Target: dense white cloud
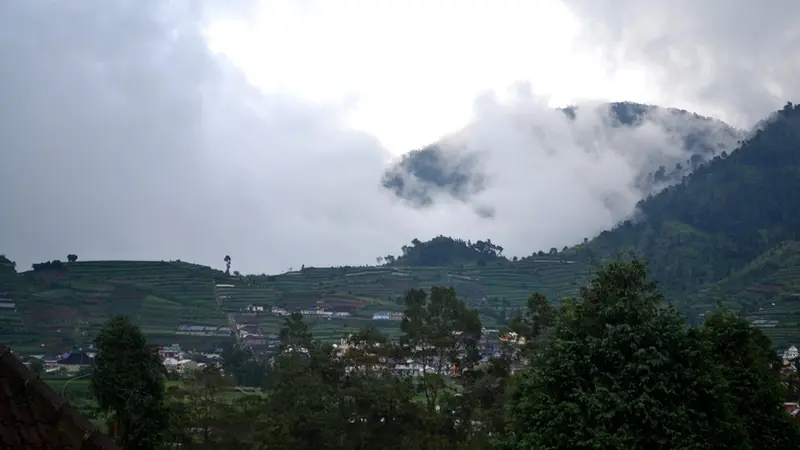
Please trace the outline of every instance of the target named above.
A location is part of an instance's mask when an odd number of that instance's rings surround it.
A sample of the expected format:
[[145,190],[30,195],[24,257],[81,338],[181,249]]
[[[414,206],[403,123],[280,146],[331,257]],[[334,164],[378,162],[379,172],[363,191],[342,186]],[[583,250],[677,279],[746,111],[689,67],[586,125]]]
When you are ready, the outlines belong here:
[[[442,197],[429,209],[410,209],[379,185],[390,156],[374,136],[347,128],[350,104],[317,103],[284,93],[264,93],[250,86],[237,68],[209,51],[202,30],[214,15],[250,14],[251,2],[233,3],[148,0],[84,0],[50,3],[15,1],[0,4],[0,251],[26,267],[32,262],[78,253],[81,259],[181,259],[223,267],[222,256],[231,254],[234,269],[250,272],[271,272],[299,266],[371,263],[376,256],[394,252],[413,238],[427,239],[438,234],[474,239],[489,237],[515,255],[569,244],[600,231],[631,212],[641,193],[631,186],[637,174],[653,164],[653,152],[679,158],[674,131],[661,120],[632,129],[613,129],[603,124],[604,113],[590,108],[570,127],[562,114],[548,109],[546,99],[516,88],[505,99],[489,94],[477,100],[472,123],[453,138],[479,157],[488,188],[466,203]],[[496,214],[491,221],[475,214],[475,208],[492,208]]]
[[584,45],[600,48],[609,63],[642,65],[654,79],[664,100],[713,115],[740,126],[749,126],[792,99],[800,98],[800,28],[796,27],[800,12],[800,2],[789,0],[728,0],[723,2],[679,0],[563,0],[583,25]]

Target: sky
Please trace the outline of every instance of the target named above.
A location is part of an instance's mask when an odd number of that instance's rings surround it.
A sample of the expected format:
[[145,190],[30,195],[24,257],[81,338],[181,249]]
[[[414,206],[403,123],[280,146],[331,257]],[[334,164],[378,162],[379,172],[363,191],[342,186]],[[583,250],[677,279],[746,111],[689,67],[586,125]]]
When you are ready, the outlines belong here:
[[[518,256],[580,242],[632,213],[641,194],[631,184],[651,152],[678,154],[673,134],[656,120],[629,130],[608,130],[602,110],[588,111],[572,126],[551,107],[574,103],[628,100],[684,108],[746,128],[800,95],[800,31],[791,25],[800,14],[800,3],[780,0],[707,2],[641,0],[439,1],[274,0],[83,0],[71,2],[10,1],[0,4],[0,250],[24,268],[35,262],[78,254],[80,259],[179,259],[223,268],[225,254],[232,256],[232,269],[248,273],[273,273],[303,266],[370,264],[415,238],[424,240],[440,234],[469,239],[490,238]],[[497,212],[491,220],[475,213],[475,205],[442,198],[430,209],[411,208],[380,187],[381,174],[400,154],[452,135],[478,154],[488,185],[475,202]]]

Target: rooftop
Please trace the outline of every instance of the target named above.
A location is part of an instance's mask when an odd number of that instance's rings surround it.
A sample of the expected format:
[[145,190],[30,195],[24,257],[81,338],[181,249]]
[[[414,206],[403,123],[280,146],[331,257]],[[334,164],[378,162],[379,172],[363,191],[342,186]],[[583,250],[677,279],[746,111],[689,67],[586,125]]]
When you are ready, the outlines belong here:
[[102,433],[86,419],[80,416],[74,408],[21,362],[7,346],[0,346],[0,448],[37,450],[41,449],[104,450],[117,450],[118,448],[109,437]]

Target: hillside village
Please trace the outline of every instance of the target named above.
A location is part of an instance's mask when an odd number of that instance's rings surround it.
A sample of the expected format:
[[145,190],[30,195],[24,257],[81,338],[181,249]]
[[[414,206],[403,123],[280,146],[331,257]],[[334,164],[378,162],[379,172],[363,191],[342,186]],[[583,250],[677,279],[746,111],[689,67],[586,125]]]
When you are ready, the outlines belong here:
[[[88,375],[93,365],[96,350],[92,347],[56,355],[37,354],[33,355],[18,355],[25,363],[43,375],[77,377]],[[168,372],[180,376],[210,367],[221,368],[222,350],[204,353],[193,349],[183,348],[178,344],[171,345],[153,345],[164,367]],[[248,325],[236,325],[236,336],[242,346],[257,355],[270,361],[282,352],[293,350],[281,346],[280,335],[255,332]],[[486,363],[492,358],[500,357],[504,349],[508,351],[525,345],[526,340],[515,333],[483,328],[478,346],[481,362]],[[400,359],[382,358],[378,363],[392,374],[417,376],[437,371],[433,366],[417,359]],[[334,356],[341,358],[349,351],[357,347],[345,337],[333,346]],[[441,365],[445,369],[439,374],[449,376],[457,375],[449,362]],[[789,361],[794,361],[797,357],[797,349],[789,352]],[[521,364],[515,364],[511,370],[516,370]],[[305,348],[293,349],[303,352]]]

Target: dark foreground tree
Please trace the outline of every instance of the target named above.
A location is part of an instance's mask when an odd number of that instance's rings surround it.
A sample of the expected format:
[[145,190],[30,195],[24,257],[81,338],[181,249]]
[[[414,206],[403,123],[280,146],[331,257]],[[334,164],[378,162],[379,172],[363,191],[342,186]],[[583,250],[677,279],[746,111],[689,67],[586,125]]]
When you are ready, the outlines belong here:
[[[250,437],[236,428],[238,423],[247,421],[245,416],[229,401],[224,400],[232,385],[231,380],[213,366],[207,366],[186,375],[180,384],[166,389],[171,402],[170,407],[172,413],[170,442],[193,448],[203,449],[220,448],[231,448],[236,438]],[[231,430],[236,430],[238,435],[231,434]]]
[[563,448],[578,449],[735,449],[741,434],[735,429],[725,397],[724,382],[711,358],[699,330],[687,328],[674,308],[661,306],[662,297],[648,278],[645,263],[616,261],[603,267],[578,298],[565,302],[548,342],[533,358],[510,401],[510,448],[525,449]]
[[439,401],[443,395],[451,395],[453,386],[447,382],[446,376],[452,372],[458,374],[471,370],[480,358],[477,345],[481,337],[482,325],[477,311],[466,306],[463,300],[457,298],[455,290],[451,287],[431,287],[430,295],[422,289],[412,289],[406,294],[405,301],[406,308],[401,326],[402,335],[400,342],[408,357],[420,363],[426,370],[419,378],[420,393],[424,396],[427,409],[432,413],[439,405]]
[[231,343],[222,347],[222,367],[225,374],[230,375],[235,385],[253,387],[259,388],[264,386],[268,371],[268,366],[267,362],[253,354],[252,350],[248,347],[237,343]]
[[162,364],[156,351],[148,344],[145,336],[137,326],[133,324],[125,317],[115,317],[108,320],[95,339],[97,352],[91,386],[101,410],[107,414],[113,415],[114,428],[113,433],[122,447],[128,450],[151,450],[159,447],[163,441],[163,435],[168,425],[168,412],[164,404],[165,380]]
[[527,358],[538,348],[542,347],[546,340],[546,334],[552,327],[557,317],[558,310],[550,304],[546,296],[537,292],[527,298],[527,306],[524,314],[519,314],[508,321],[508,325],[509,329],[525,339],[525,344],[520,348],[513,352],[515,357],[520,357]]
[[800,429],[795,421],[779,406],[788,395],[788,389],[781,371],[782,363],[772,348],[771,342],[760,329],[750,324],[745,317],[722,306],[709,314],[702,328],[703,335],[710,344],[714,360],[719,367],[726,381],[727,397],[739,423],[737,428],[744,434],[738,448],[747,449],[773,450],[795,448],[800,440]]

